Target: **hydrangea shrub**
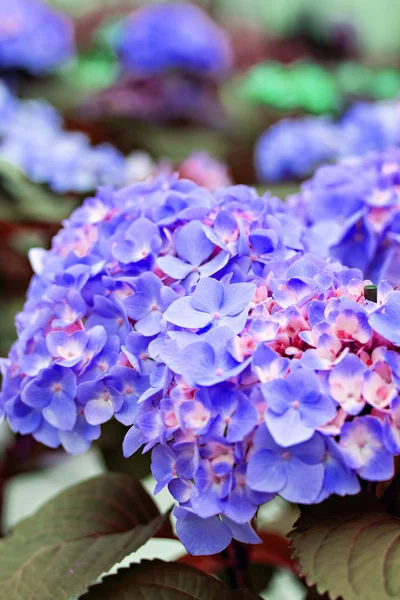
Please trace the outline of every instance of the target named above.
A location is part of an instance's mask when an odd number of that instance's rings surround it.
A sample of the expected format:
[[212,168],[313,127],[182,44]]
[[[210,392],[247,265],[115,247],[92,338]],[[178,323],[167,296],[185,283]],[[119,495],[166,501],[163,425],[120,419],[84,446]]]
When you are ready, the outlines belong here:
[[365,300],[362,273],[308,253],[308,234],[281,201],[268,195],[260,197],[248,186],[227,187],[212,193],[191,182],[173,177],[135,185],[116,191],[104,187],[72,214],[54,240],[51,251],[31,251],[34,274],[24,309],[17,317],[18,340],[2,363],[3,381],[0,406],[12,429],[52,447],[62,446],[71,454],[83,453],[101,433],[101,425],[114,417],[129,428],[122,447],[126,458],[139,451],[152,451],[152,472],[157,482],[156,493],[166,486],[176,501],[177,534],[192,554],[212,554],[223,550],[233,539],[252,544],[260,540],[250,524],[259,507],[276,495],[301,504],[319,503],[332,494],[356,494],[360,489],[359,478],[369,481],[387,480],[393,473],[393,456],[400,452],[399,388],[400,376],[400,293],[385,283],[380,284],[377,304]]

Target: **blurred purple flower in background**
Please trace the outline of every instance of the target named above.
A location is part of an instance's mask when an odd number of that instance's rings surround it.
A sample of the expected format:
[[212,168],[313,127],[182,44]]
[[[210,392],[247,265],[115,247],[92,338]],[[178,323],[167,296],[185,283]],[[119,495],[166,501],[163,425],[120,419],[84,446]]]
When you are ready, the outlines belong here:
[[258,140],[255,152],[255,166],[259,181],[268,182],[295,179],[300,179],[306,175],[310,174],[317,165],[325,161],[329,161],[336,155],[338,142],[335,124],[329,118],[315,117],[308,117],[298,120],[282,120],[271,126]]
[[233,52],[228,35],[199,6],[185,2],[148,4],[139,8],[123,21],[115,36],[114,47],[120,58],[122,67],[122,75],[119,81],[109,89],[99,92],[86,108],[89,119],[93,116],[93,111],[100,117],[107,115],[157,121],[185,120],[219,127],[225,118],[225,111],[219,99],[219,84],[230,72],[233,62]]
[[26,176],[34,182],[47,185],[57,193],[75,192],[82,193],[91,191],[104,184],[123,185],[126,181],[128,169],[125,157],[117,150],[109,144],[103,144],[96,147],[91,146],[89,138],[85,134],[78,132],[65,132],[61,115],[50,105],[44,101],[26,100],[19,100],[11,94],[6,86],[0,81],[0,159],[8,162],[21,169]]
[[41,0],[0,0],[0,69],[7,70],[13,70],[20,69],[31,73],[40,76],[50,72],[64,63],[74,55],[75,51],[73,29],[72,24],[67,16],[59,12]]
[[270,182],[294,179],[301,179],[311,174],[318,165],[354,155],[364,155],[372,151],[381,151],[400,144],[400,105],[398,101],[386,101],[374,103],[359,103],[350,108],[337,123],[327,117],[306,117],[296,120],[285,119],[271,126],[258,140],[255,151],[255,165],[259,181]]
[[224,31],[200,8],[190,3],[178,2],[176,3],[155,4],[138,9],[123,23],[118,46],[118,50],[124,67],[135,74],[149,76],[176,70],[185,71],[217,79],[226,75],[232,65],[232,52],[230,43]]

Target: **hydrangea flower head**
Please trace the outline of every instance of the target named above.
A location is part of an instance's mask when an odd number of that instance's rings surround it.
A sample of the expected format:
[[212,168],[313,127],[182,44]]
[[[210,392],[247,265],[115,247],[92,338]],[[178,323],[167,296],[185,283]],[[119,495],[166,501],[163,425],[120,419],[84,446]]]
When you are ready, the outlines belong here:
[[30,254],[35,273],[23,311],[17,317],[18,339],[2,364],[3,380],[0,405],[13,430],[74,454],[85,451],[101,432],[101,425],[113,417],[129,427],[122,447],[126,458],[141,449],[152,452],[152,471],[157,483],[155,492],[167,487],[176,501],[177,533],[188,550],[195,554],[213,554],[224,549],[233,538],[250,544],[260,541],[250,522],[260,506],[278,494],[292,502],[315,503],[334,493],[355,494],[360,488],[358,476],[370,481],[391,477],[393,458],[399,447],[398,415],[400,294],[387,284],[380,285],[377,304],[367,302],[363,296],[364,282],[360,272],[308,254],[303,229],[278,199],[259,195],[245,185],[223,188],[213,193],[189,181],[170,176],[115,191],[104,187],[71,215],[48,252],[37,250]]
[[70,58],[74,53],[74,43],[72,25],[66,16],[60,13],[41,0],[0,0],[0,69],[23,69],[35,75],[46,74]]
[[28,178],[37,183],[47,185],[57,193],[75,192],[84,193],[96,189],[99,185],[108,184],[119,185],[123,184],[128,173],[128,166],[122,154],[110,145],[106,143],[93,148],[87,136],[79,132],[65,132],[62,117],[52,106],[43,101],[19,100],[12,95],[4,84],[0,83],[0,158],[20,168]]
[[387,280],[394,285],[398,283],[400,252],[400,198],[398,190],[398,184],[400,176],[400,149],[391,149],[379,154],[374,154],[346,159],[335,165],[321,166],[312,178],[303,184],[300,194],[290,199],[291,205],[309,227],[311,247],[326,256],[330,256],[348,266],[361,269],[365,276],[377,282]]
[[398,101],[384,101],[373,103],[359,102],[350,108],[339,121],[335,122],[327,117],[305,117],[295,120],[284,119],[271,127],[260,137],[255,149],[255,165],[259,180],[265,182],[292,179],[301,179],[312,174],[316,167],[323,163],[341,159],[355,155],[364,155],[370,152],[379,152],[400,144],[400,105]]
[[231,66],[232,54],[230,43],[224,32],[197,6],[184,2],[173,3],[169,2],[141,8],[132,14],[122,26],[119,52],[124,66],[138,75],[151,75],[176,70],[186,71],[217,79],[225,75]]
[[255,164],[258,180],[268,182],[294,179],[298,179],[312,173],[316,165],[329,160],[336,154],[337,146],[336,128],[333,122],[327,118],[319,117],[307,117],[297,120],[282,120],[270,127],[258,140],[255,152]]

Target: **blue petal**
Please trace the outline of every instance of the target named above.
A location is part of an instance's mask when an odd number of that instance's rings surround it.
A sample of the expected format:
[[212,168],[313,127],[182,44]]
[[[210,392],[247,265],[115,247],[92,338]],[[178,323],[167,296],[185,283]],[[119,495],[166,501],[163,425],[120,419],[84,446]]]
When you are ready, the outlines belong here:
[[235,284],[228,285],[224,287],[224,296],[223,305],[221,308],[221,315],[226,316],[235,316],[246,310],[248,311],[249,309],[250,302],[256,290],[256,286],[251,283],[233,283]]
[[125,458],[128,458],[136,452],[145,442],[144,436],[140,430],[133,425],[128,431],[123,441],[123,454]]
[[227,516],[223,515],[222,518],[223,522],[228,526],[232,534],[233,538],[243,543],[248,544],[256,544],[263,543],[261,539],[257,534],[249,523],[240,524],[228,518]]
[[158,259],[157,264],[162,271],[167,275],[172,278],[177,280],[181,280],[187,277],[191,273],[193,272],[193,267],[188,263],[183,261],[176,257],[172,256],[165,256]]
[[42,413],[47,422],[54,426],[56,428],[62,431],[68,431],[72,430],[75,424],[77,416],[77,411],[75,402],[65,395],[55,395],[49,405],[43,409]]
[[396,345],[400,345],[400,292],[393,292],[388,298],[384,305],[370,315],[368,320],[369,324],[374,330],[377,333],[387,340]]
[[217,517],[202,519],[189,510],[182,507],[176,507],[173,514],[177,518],[176,527],[177,535],[189,553],[196,556],[209,555],[217,554],[226,548],[231,541],[232,537],[230,528]]
[[192,305],[192,298],[190,297],[179,298],[179,299],[172,303],[164,314],[164,319],[169,322],[180,327],[184,327],[190,329],[197,329],[202,328],[209,324],[212,318],[209,314],[195,310]]
[[278,492],[287,484],[287,476],[284,461],[277,455],[269,450],[261,450],[250,457],[247,470],[246,481],[247,485],[253,490],[261,492],[273,493]]
[[93,425],[97,425],[102,424],[106,422],[111,419],[114,413],[114,408],[111,401],[106,401],[102,398],[87,401],[85,406],[84,411],[85,416],[89,424]]
[[295,457],[292,458],[286,462],[287,476],[287,483],[280,491],[280,495],[289,502],[308,504],[315,502],[321,491],[324,477],[324,468],[322,464],[312,465],[308,465],[299,460]]
[[210,256],[214,249],[214,245],[207,237],[204,232],[202,223],[199,221],[191,221],[180,230],[176,239],[176,250],[179,257],[187,261],[192,265],[199,266]]
[[194,310],[209,314],[213,314],[220,311],[224,297],[224,286],[217,280],[210,278],[204,278],[199,281],[191,298],[191,304]]

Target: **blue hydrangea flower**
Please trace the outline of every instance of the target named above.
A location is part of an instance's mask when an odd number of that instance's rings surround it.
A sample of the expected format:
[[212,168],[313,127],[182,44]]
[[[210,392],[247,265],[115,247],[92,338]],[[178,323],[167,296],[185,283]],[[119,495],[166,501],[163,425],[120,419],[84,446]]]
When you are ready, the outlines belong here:
[[118,50],[124,67],[140,75],[151,75],[176,70],[188,71],[203,76],[218,78],[225,75],[232,63],[232,51],[226,34],[198,7],[189,3],[179,2],[152,5],[135,11],[122,26]]
[[291,207],[308,226],[310,234],[309,241],[311,248],[326,256],[330,256],[349,266],[361,269],[366,277],[377,282],[385,279],[394,284],[398,284],[398,267],[400,256],[399,234],[400,214],[400,201],[398,191],[398,183],[400,175],[400,149],[390,149],[381,154],[375,154],[344,160],[335,165],[321,166],[312,178],[303,185],[300,193],[290,199]]
[[371,481],[379,481],[383,479],[390,479],[394,473],[392,454],[385,445],[384,440],[382,423],[376,417],[370,416],[360,417],[355,421],[351,423],[345,423],[342,428],[341,445],[343,449],[346,462],[349,467],[357,470],[364,479]]
[[295,120],[282,120],[270,127],[258,140],[255,151],[255,164],[257,175],[260,181],[271,182],[294,179],[303,179],[311,174],[319,164],[353,156],[361,156],[373,151],[378,152],[400,144],[400,109],[398,101],[385,101],[371,104],[360,102],[351,107],[337,123],[327,117],[306,117]]
[[325,448],[322,435],[317,435],[303,443],[282,448],[274,441],[266,426],[261,426],[255,434],[253,452],[250,458],[247,473],[247,483],[253,489],[259,492],[278,493],[288,501],[308,504],[316,501],[321,491],[324,477],[323,459]]
[[369,152],[378,152],[383,151],[393,146],[399,145],[400,141],[400,106],[398,101],[383,101],[374,103],[359,102],[350,108],[341,119],[338,125],[338,133],[340,141],[339,151],[337,157],[346,157],[354,155],[363,155]]
[[62,118],[54,108],[42,101],[18,101],[0,82],[0,159],[9,162],[22,170],[28,178],[37,183],[47,185],[56,192],[62,194],[68,192],[84,193],[93,190],[98,186],[107,184],[122,185],[129,171],[124,156],[110,145],[105,144],[93,147],[85,134],[64,131]]
[[73,56],[75,50],[72,24],[67,17],[41,0],[3,0],[0,4],[0,69],[22,69],[37,75],[42,75],[48,73]]
[[137,451],[152,452],[151,467],[156,483],[155,494],[166,486],[178,505],[174,509],[179,537],[193,555],[220,552],[234,539],[251,544],[260,540],[251,523],[261,505],[279,495],[291,502],[316,503],[333,494],[356,494],[360,488],[359,479],[385,480],[393,473],[393,457],[400,449],[399,387],[400,383],[400,344],[398,338],[399,293],[386,283],[379,285],[377,303],[367,302],[363,296],[364,282],[361,272],[309,253],[307,233],[282,202],[244,186],[223,187],[214,193],[173,175],[115,190],[105,186],[71,215],[53,241],[51,251],[35,250],[29,254],[35,272],[23,311],[16,317],[18,339],[2,362],[0,409],[14,431],[29,435],[53,448],[61,446],[72,455],[86,451],[100,435],[102,425],[113,417],[128,427],[122,450],[127,458]]
[[265,414],[265,418],[269,431],[277,444],[284,447],[290,446],[304,442],[311,438],[319,425],[327,423],[333,419],[336,413],[336,406],[331,398],[322,392],[321,385],[313,370],[306,368],[292,372],[284,379],[277,378],[263,384],[261,388],[264,397],[267,403],[268,408]]
[[204,278],[199,281],[193,295],[177,299],[166,311],[164,317],[169,322],[178,326],[193,329],[199,329],[213,325],[225,326],[235,333],[239,333],[243,329],[247,319],[247,314],[246,310],[255,292],[255,285],[250,283],[224,284],[212,278]]
[[334,159],[337,155],[338,136],[334,123],[327,118],[317,117],[307,117],[299,120],[282,120],[270,127],[258,140],[255,151],[255,166],[258,179],[264,182],[274,182],[293,179],[300,179],[311,174],[319,164]]

